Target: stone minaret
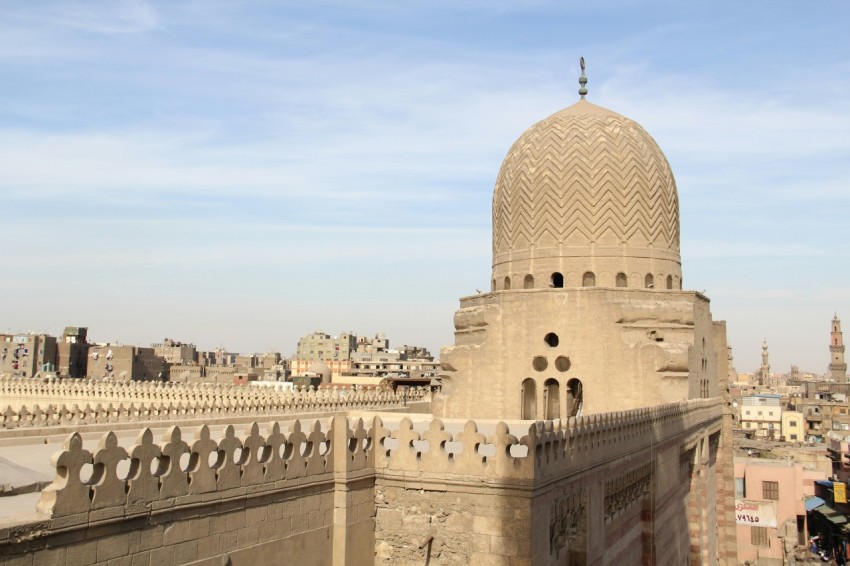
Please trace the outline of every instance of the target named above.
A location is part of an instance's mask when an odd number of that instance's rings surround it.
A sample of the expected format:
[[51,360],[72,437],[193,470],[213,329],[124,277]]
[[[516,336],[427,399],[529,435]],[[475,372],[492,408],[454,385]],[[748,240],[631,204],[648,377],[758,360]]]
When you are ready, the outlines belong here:
[[761,386],[769,385],[769,380],[770,370],[768,346],[766,339],[762,345],[762,364],[759,370],[758,384]]
[[829,370],[832,379],[837,382],[847,382],[847,364],[845,363],[844,352],[845,350],[841,328],[841,323],[836,314],[832,320],[830,343],[830,361]]

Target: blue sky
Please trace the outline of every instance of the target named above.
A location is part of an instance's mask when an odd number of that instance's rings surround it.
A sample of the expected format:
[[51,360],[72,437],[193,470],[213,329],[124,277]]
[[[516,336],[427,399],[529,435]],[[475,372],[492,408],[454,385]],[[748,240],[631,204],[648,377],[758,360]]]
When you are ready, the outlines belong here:
[[293,353],[298,337],[314,330],[388,333],[393,344],[423,344],[434,350],[452,341],[452,317],[458,297],[488,288],[491,254],[490,211],[493,183],[505,152],[527,126],[577,100],[578,56],[587,59],[589,100],[637,120],[655,137],[674,168],[680,195],[684,284],[707,293],[716,319],[726,319],[738,371],[757,368],[762,338],[769,340],[774,370],[826,370],[829,321],[835,311],[844,317],[850,339],[850,272],[847,243],[850,190],[850,6],[845,2],[714,2],[708,3],[613,1],[588,3],[535,1],[135,2],[0,2],[0,235],[2,247],[0,330],[60,332],[65,325],[89,326],[92,340],[147,344],[168,336],[206,348]]

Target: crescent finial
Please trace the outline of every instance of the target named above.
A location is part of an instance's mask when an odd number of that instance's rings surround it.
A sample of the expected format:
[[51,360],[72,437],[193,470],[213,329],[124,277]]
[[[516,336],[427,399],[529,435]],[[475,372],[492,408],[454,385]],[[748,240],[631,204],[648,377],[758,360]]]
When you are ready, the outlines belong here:
[[579,79],[580,88],[578,92],[581,98],[584,99],[588,92],[586,86],[587,82],[587,78],[585,74],[585,61],[583,57],[580,57],[580,61],[581,75]]

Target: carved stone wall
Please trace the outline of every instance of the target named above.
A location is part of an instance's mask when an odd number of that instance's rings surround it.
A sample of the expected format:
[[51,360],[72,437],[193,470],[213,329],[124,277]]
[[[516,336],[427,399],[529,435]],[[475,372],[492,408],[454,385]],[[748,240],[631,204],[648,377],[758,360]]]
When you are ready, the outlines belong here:
[[[455,345],[442,349],[442,392],[434,396],[434,414],[442,417],[534,419],[567,418],[574,407],[572,383],[580,383],[582,414],[607,412],[659,405],[689,398],[718,396],[711,316],[707,300],[696,292],[601,288],[576,289],[538,289],[491,293],[464,298],[455,316]],[[531,414],[524,412],[524,384],[529,379],[536,391]],[[546,384],[557,384],[551,391]],[[550,412],[554,404],[557,414]]]
[[[282,552],[304,564],[430,563],[438,564],[585,564],[616,557],[625,564],[655,556],[655,540],[667,536],[665,557],[684,558],[690,545],[686,506],[695,450],[707,451],[707,463],[718,447],[706,439],[719,430],[722,407],[712,398],[638,410],[552,422],[514,423],[386,416],[369,422],[341,416],[320,420],[272,421],[212,433],[210,427],[170,427],[159,440],[146,428],[133,441],[123,445],[110,430],[95,443],[74,432],[53,458],[57,478],[41,495],[39,521],[0,527],[0,560],[1,564],[74,562],[83,555],[94,564],[134,562],[258,565],[275,563]],[[676,475],[677,490],[655,499],[653,492],[659,468]],[[697,539],[709,545],[710,514],[697,527]],[[705,473],[699,481],[713,481],[714,473]]]

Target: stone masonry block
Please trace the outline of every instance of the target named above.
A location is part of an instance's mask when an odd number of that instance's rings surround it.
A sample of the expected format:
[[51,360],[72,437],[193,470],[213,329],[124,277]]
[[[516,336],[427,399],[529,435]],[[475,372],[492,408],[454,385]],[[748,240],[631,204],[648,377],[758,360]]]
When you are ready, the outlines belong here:
[[215,534],[198,540],[198,559],[209,558],[217,555],[220,551],[220,535]]
[[129,555],[113,559],[112,559],[107,562],[107,566],[132,566],[132,557]]
[[6,560],[5,565],[12,566],[33,566],[33,554],[30,553],[25,555],[17,556]]
[[259,525],[259,542],[265,542],[276,539],[278,535],[276,529],[276,522],[269,522],[268,521]]
[[180,543],[173,547],[174,557],[175,564],[185,564],[196,560],[198,556],[198,544],[196,540]]
[[257,525],[265,521],[267,517],[267,512],[266,507],[262,506],[247,509],[245,517],[245,525],[248,526],[253,525]]
[[71,546],[66,549],[66,566],[87,566],[93,564],[97,561],[97,541],[91,541]]
[[150,551],[145,551],[135,554],[132,558],[132,566],[151,566],[150,557]]
[[142,530],[139,534],[140,539],[139,542],[139,550],[142,551],[149,550],[155,548],[161,547],[163,543],[163,539],[164,525],[158,525]]
[[470,566],[510,566],[510,557],[488,554],[473,553],[470,557]]
[[321,528],[324,521],[325,515],[323,511],[317,510],[315,511],[310,511],[307,515],[307,530],[311,530]]
[[46,549],[38,551],[37,556],[35,556],[33,562],[41,566],[64,566],[65,562],[66,552],[66,548],[56,548],[54,549]]
[[301,512],[304,513],[320,509],[320,498],[314,495],[312,496],[305,496],[301,501]]
[[291,532],[291,518],[283,518],[273,523],[277,534],[276,538],[285,538],[289,536]]
[[244,509],[239,511],[233,511],[226,516],[226,531],[231,532],[237,531],[245,527],[246,523],[246,513]]
[[276,503],[271,503],[266,506],[265,507],[267,515],[267,520],[272,521],[278,520],[283,516],[284,506],[284,502],[278,502]]
[[492,536],[490,540],[490,553],[506,556],[514,556],[518,554],[517,550],[517,539],[510,537]]
[[201,518],[172,523],[165,527],[163,534],[162,545],[168,546],[177,544],[191,540],[195,540],[209,535],[209,518]]
[[177,566],[174,561],[174,557],[173,548],[169,547],[160,547],[162,548],[152,549],[150,556],[150,564],[154,566]]
[[379,524],[393,525],[397,525],[401,523],[402,515],[400,509],[378,508],[376,519]]
[[220,549],[233,549],[237,547],[237,532],[228,532],[220,534]]
[[446,518],[446,529],[449,531],[467,533],[472,532],[473,528],[473,519],[472,515],[461,513],[451,513]]
[[472,548],[473,552],[480,553],[490,553],[490,535],[477,534],[473,534],[472,541]]
[[125,556],[129,553],[130,537],[128,532],[123,534],[118,534],[101,538],[97,542],[96,558],[98,562],[103,562],[118,557]]
[[299,516],[294,516],[290,519],[291,523],[291,534],[298,534],[307,531],[308,525],[308,515],[297,515]]
[[129,536],[129,549],[128,554],[132,555],[138,552],[140,548],[141,537],[141,533],[138,531],[131,531],[127,533]]
[[237,533],[237,548],[245,548],[258,543],[259,535],[259,529],[255,526],[250,526],[239,530]]
[[479,516],[475,516],[473,519],[473,527],[472,532],[476,534],[484,534],[497,536],[501,536],[503,533],[503,522],[501,518],[497,517]]

